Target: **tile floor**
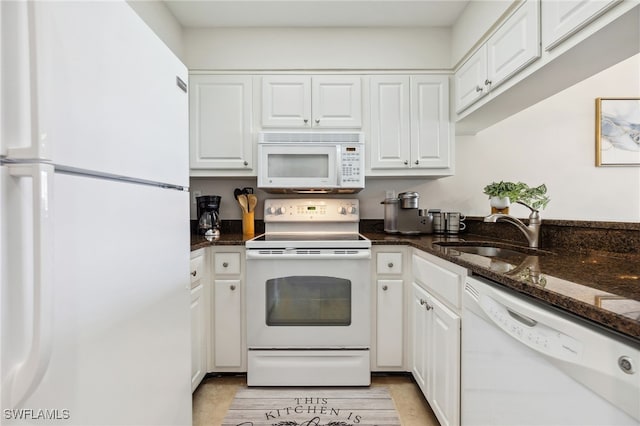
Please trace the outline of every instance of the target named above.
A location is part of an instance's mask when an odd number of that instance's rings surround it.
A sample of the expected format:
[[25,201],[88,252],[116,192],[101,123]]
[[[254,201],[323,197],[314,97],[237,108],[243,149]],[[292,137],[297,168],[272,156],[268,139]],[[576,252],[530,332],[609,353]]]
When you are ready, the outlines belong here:
[[[239,375],[235,376],[212,376],[205,378],[193,395],[193,426],[216,426],[221,424],[227,410],[231,403],[238,388],[246,386],[246,376]],[[372,380],[372,386],[386,386],[391,394],[403,426],[435,426],[439,425],[431,409],[416,384],[409,375],[373,375]]]

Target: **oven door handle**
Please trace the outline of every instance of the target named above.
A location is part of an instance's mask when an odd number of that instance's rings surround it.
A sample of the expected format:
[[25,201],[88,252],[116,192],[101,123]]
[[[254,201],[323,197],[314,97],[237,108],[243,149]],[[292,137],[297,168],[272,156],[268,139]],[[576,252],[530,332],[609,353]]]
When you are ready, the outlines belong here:
[[336,260],[338,259],[363,260],[371,258],[371,250],[357,250],[349,249],[324,252],[320,252],[312,250],[294,250],[286,249],[284,250],[246,250],[246,260],[256,259],[254,260],[263,259],[296,260],[305,260],[309,259],[318,260]]

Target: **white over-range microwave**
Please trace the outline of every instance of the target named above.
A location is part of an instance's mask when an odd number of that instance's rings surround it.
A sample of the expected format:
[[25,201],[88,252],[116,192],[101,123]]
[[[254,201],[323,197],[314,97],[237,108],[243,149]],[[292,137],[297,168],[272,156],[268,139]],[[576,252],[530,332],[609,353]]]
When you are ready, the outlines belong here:
[[345,132],[335,133],[313,132],[261,132],[259,136],[258,153],[258,187],[270,193],[355,193],[364,189],[364,136],[362,132]]

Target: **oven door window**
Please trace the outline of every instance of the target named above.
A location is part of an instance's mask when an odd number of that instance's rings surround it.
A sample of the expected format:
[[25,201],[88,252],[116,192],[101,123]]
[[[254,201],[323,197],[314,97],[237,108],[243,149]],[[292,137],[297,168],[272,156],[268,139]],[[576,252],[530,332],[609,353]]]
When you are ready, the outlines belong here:
[[271,326],[349,326],[351,322],[351,281],[340,278],[321,276],[290,276],[279,278],[271,279],[266,282],[266,325]]

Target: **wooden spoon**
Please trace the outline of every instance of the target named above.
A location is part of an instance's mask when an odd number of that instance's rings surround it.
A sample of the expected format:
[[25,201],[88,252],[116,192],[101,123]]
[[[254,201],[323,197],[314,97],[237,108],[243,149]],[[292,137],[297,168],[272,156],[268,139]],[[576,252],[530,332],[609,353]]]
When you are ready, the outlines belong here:
[[248,211],[254,211],[258,201],[256,195],[249,193],[251,194],[247,194],[248,206]]
[[239,195],[238,196],[238,202],[240,205],[243,211],[243,213],[248,213],[248,205],[247,196],[243,194]]

